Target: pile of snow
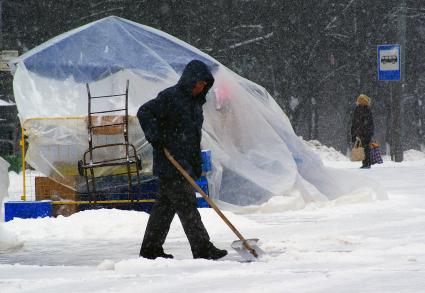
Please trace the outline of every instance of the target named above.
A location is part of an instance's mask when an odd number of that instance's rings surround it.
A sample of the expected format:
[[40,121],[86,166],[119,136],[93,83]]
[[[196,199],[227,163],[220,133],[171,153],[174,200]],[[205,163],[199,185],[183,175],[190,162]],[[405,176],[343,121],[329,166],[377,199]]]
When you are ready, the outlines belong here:
[[313,151],[315,153],[323,160],[321,161],[349,161],[349,158],[345,156],[345,155],[331,147],[326,146],[317,140],[312,140],[308,141],[304,141]]
[[101,209],[102,210],[94,210],[82,211],[67,217],[60,216],[56,218],[52,218],[24,219],[16,218],[6,223],[7,228],[15,232],[20,241],[49,240],[73,240],[104,239],[125,239],[133,237],[132,235],[139,234],[141,229],[146,226],[149,214],[133,211],[125,211]]
[[23,192],[23,179],[22,172],[19,173],[19,174],[13,171],[10,171],[8,175],[9,175],[10,184],[8,190],[9,200],[20,200],[21,196]]
[[4,205],[4,201],[8,196],[9,178],[8,173],[8,169],[10,165],[7,161],[0,157],[0,217],[1,215],[0,224],[0,252],[16,248],[21,246],[22,244],[17,238],[15,234],[8,230],[3,227],[4,215],[3,207]]
[[[141,212],[112,209],[101,209],[99,210],[88,210],[79,212],[68,217],[60,216],[56,218],[21,219],[17,218],[4,224],[7,229],[16,233],[17,239],[24,242],[31,241],[61,241],[94,240],[100,239],[109,240],[118,240],[139,239],[141,240],[150,214]],[[230,230],[216,213],[213,209],[199,209],[203,221],[209,233],[215,235],[222,235],[228,237],[233,237]],[[225,212],[226,216],[231,220],[234,225],[243,230],[247,230],[258,224],[241,215],[236,215],[230,212]],[[177,216],[173,220],[170,232],[171,238],[176,236],[186,238],[183,229]]]
[[418,161],[425,160],[425,153],[417,150],[411,149],[409,150],[404,152],[404,160],[407,161]]
[[[21,171],[19,174],[13,171],[9,171],[9,177],[10,183],[8,191],[9,196],[9,200],[12,201],[21,200],[21,196],[23,195],[23,175]],[[26,200],[35,200],[35,177],[45,177],[45,175],[39,172],[32,170],[26,170]]]
[[3,220],[4,218],[3,205],[3,201],[8,195],[9,182],[8,169],[10,165],[7,161],[0,157],[0,208],[0,215]]
[[15,233],[11,230],[5,227],[7,225],[1,222],[0,223],[0,253],[12,250],[17,249],[23,246],[23,242],[19,240]]

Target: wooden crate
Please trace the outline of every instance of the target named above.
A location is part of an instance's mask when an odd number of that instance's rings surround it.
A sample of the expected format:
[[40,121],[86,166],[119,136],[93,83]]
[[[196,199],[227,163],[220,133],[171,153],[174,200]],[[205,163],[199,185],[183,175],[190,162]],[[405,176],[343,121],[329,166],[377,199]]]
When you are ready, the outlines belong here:
[[[92,126],[99,126],[111,124],[122,123],[124,122],[124,116],[120,115],[106,115],[104,116],[92,116]],[[93,128],[92,130],[93,134],[98,135],[113,135],[122,134],[124,131],[124,125],[115,125],[113,126],[105,126],[97,128]],[[88,117],[85,118],[86,122],[88,122]]]
[[78,195],[76,191],[53,180],[47,177],[43,177],[37,176],[35,179],[35,194],[37,200],[44,200],[48,199],[53,200],[77,200]]
[[[74,190],[55,181],[47,177],[35,177],[35,192],[36,200],[41,200],[64,201],[78,201],[79,199],[78,193]],[[59,215],[68,216],[74,213],[78,212],[78,205],[72,205],[66,204],[60,205],[54,204],[53,206],[52,213],[55,217]]]

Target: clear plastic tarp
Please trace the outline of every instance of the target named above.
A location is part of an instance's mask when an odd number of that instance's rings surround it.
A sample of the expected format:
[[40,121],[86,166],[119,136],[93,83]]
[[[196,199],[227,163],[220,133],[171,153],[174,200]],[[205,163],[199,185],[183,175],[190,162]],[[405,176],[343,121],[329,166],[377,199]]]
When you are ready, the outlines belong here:
[[[294,132],[288,118],[275,101],[263,87],[241,77],[201,51],[163,32],[120,18],[111,16],[89,24],[59,36],[30,51],[13,61],[14,75],[14,92],[20,118],[29,140],[29,147],[26,159],[34,168],[57,181],[74,188],[77,173],[77,162],[88,148],[87,121],[87,92],[85,83],[89,83],[92,95],[108,95],[125,92],[126,80],[130,81],[129,93],[130,139],[144,159],[144,170],[149,171],[151,167],[151,147],[146,141],[135,116],[140,105],[153,98],[162,90],[176,83],[185,65],[193,59],[201,60],[209,66],[216,80],[207,97],[207,102],[204,106],[204,117],[202,148],[212,150],[213,171],[209,176],[211,196],[235,206],[260,206],[277,197],[294,197],[301,206],[307,202],[331,200],[366,187],[373,198],[383,198],[386,194],[376,184],[324,167],[321,161]],[[96,106],[99,111],[120,107],[116,99],[101,100]],[[99,142],[114,142],[114,135],[98,135]],[[107,157],[107,153],[98,155]]]

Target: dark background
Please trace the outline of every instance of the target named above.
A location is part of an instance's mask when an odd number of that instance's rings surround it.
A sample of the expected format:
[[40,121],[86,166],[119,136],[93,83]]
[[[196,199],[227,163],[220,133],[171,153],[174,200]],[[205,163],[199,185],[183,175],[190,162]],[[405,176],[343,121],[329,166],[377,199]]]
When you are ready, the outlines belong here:
[[[403,149],[424,149],[425,65],[425,7],[422,1],[402,0],[302,0],[218,0],[214,1],[154,0],[139,1],[133,0],[104,1],[100,0],[0,0],[1,6],[0,31],[1,37],[0,49],[18,50],[21,54],[61,33],[110,15],[115,15],[162,30],[202,50],[241,75],[265,87],[288,115],[297,134],[307,140],[316,139],[345,153],[349,144],[350,115],[356,98],[362,92],[372,97],[376,129],[375,135],[378,142],[392,144],[394,127],[392,121],[397,109],[401,110],[401,145]],[[404,73],[404,82],[386,82],[377,80],[377,44],[405,44]],[[0,98],[13,100],[12,77],[9,73],[0,73]],[[401,97],[399,102],[393,96],[398,93]]]

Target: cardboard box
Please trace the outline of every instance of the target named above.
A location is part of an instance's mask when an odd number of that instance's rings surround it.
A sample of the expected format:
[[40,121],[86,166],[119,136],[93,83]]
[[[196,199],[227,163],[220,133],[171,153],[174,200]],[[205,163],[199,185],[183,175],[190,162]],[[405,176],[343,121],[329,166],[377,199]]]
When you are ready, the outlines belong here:
[[63,200],[78,200],[78,195],[76,191],[53,180],[47,177],[41,177],[37,176],[35,179],[35,190],[36,200],[56,200],[54,201]]
[[[37,201],[46,200],[51,200],[56,202],[61,201],[79,201],[79,197],[78,193],[74,190],[55,181],[47,177],[35,177],[35,193]],[[52,204],[52,215],[55,217],[59,215],[68,216],[75,213],[79,211],[78,205],[74,204],[63,204],[63,205],[54,203],[56,204]]]

